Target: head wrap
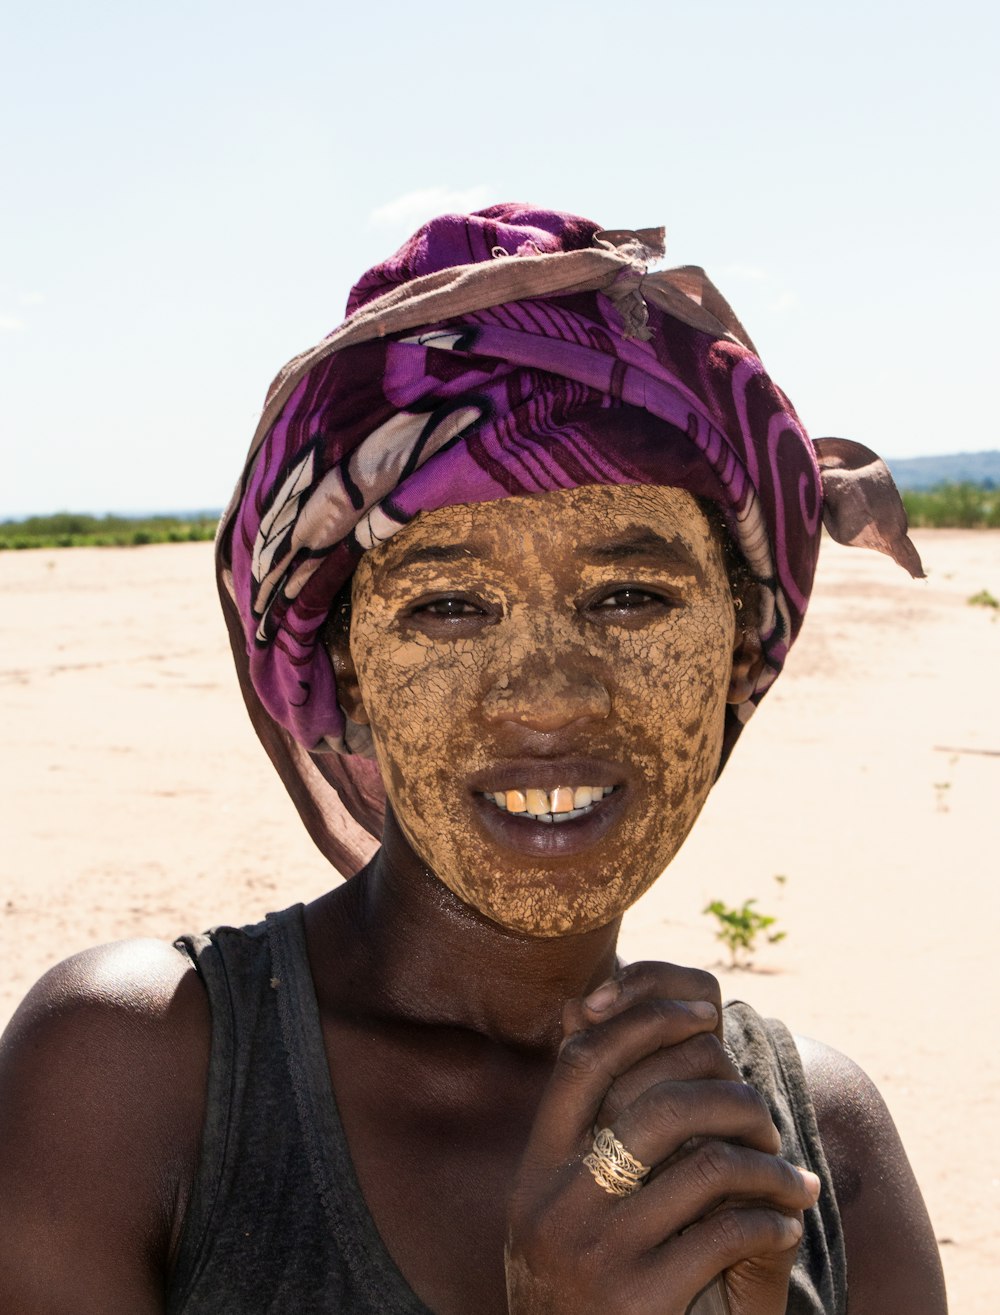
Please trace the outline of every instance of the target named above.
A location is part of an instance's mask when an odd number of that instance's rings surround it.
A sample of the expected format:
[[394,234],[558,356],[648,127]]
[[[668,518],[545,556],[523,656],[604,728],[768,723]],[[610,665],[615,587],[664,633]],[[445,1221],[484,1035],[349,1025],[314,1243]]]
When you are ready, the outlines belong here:
[[787,398],[769,379],[744,328],[702,270],[693,267],[648,273],[648,263],[663,252],[663,230],[605,231],[587,219],[510,204],[468,214],[445,216],[426,224],[392,258],[366,273],[351,292],[346,321],[320,344],[290,361],[273,383],[239,484],[220,528],[217,553],[221,593],[243,691],[255,725],[319,846],[343,872],[353,871],[372,849],[372,841],[345,822],[344,807],[372,837],[380,833],[384,796],[365,728],[347,722],[337,702],[333,668],[320,637],[333,600],[366,550],[382,542],[421,511],[593,484],[672,484],[716,503],[758,589],[762,668],[750,698],[728,710],[723,762],[741,728],[776,677],[802,622],[813,580],[823,519],[836,538],[885,550],[915,575],[922,573],[888,469],[869,449],[838,439],[810,442]]

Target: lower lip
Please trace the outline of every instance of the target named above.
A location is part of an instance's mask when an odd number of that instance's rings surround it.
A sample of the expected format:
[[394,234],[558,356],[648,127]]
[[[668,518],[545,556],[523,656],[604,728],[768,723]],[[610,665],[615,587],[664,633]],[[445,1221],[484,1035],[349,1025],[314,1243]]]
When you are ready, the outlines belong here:
[[563,823],[545,823],[533,821],[525,814],[514,814],[502,809],[479,793],[473,795],[473,805],[476,816],[491,839],[508,849],[530,857],[550,859],[575,856],[585,851],[599,841],[621,817],[625,806],[626,789],[620,785],[587,814]]

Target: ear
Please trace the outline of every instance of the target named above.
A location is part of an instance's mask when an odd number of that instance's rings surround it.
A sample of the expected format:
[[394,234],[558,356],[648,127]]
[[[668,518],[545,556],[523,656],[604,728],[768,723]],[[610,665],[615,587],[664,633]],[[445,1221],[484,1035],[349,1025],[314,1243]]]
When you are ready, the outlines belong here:
[[358,725],[368,725],[370,720],[362,698],[356,671],[350,650],[349,633],[345,627],[327,640],[327,647],[333,668],[337,689],[337,700],[348,719]]
[[732,668],[729,688],[726,700],[728,704],[740,704],[749,699],[755,688],[765,664],[758,631],[753,625],[745,629],[738,616]]

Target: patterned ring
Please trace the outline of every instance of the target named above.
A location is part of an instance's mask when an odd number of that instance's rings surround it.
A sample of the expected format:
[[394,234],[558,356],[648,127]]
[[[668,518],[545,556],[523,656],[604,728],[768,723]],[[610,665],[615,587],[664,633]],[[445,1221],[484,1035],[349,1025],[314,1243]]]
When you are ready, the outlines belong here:
[[595,1181],[603,1190],[616,1197],[626,1197],[638,1190],[651,1171],[651,1167],[642,1164],[630,1154],[609,1128],[604,1128],[595,1133],[592,1152],[585,1157],[583,1162],[592,1175]]

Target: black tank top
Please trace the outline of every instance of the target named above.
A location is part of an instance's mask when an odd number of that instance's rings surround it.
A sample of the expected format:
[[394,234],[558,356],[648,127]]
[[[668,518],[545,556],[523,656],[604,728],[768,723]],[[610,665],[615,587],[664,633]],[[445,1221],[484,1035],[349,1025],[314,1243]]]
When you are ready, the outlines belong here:
[[[207,1109],[199,1166],[167,1302],[167,1315],[431,1315],[400,1273],[381,1238],[360,1190],[333,1096],[316,999],[306,953],[301,904],[249,928],[219,927],[206,936],[185,936],[175,944],[192,959],[208,992],[212,1023]],[[819,1204],[807,1213],[787,1311],[791,1315],[846,1315],[846,1273],[839,1211],[797,1050],[785,1026],[762,1018],[743,1003],[726,1005],[726,1037],[745,1075],[765,1096],[782,1137],[783,1156],[818,1173],[823,1188]]]

